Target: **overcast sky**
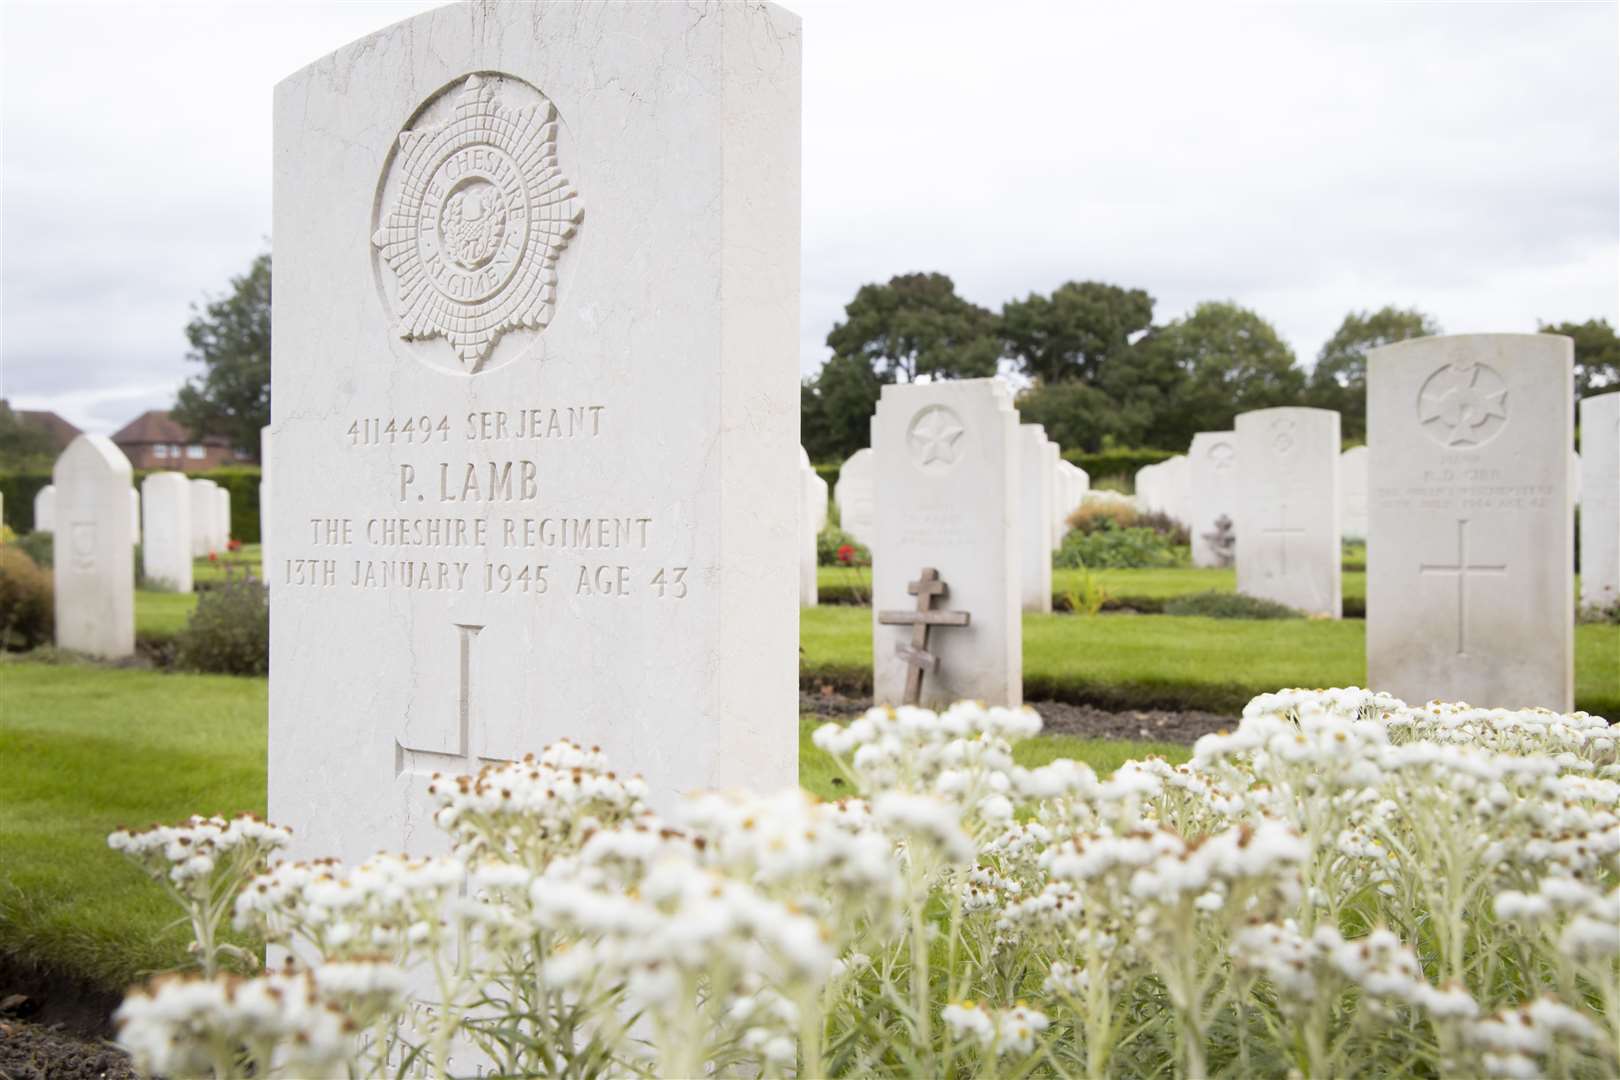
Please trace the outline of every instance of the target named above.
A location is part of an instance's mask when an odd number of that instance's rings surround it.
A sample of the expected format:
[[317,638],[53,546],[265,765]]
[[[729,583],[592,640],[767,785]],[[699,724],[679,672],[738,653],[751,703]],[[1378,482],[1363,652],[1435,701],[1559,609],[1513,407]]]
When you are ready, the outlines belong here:
[[[1306,365],[1347,311],[1392,303],[1423,308],[1449,331],[1533,331],[1538,320],[1620,319],[1620,34],[1615,3],[1384,4],[1060,3],[799,0],[805,21],[802,369],[812,371],[825,359],[824,337],[859,284],[921,269],[950,273],[966,297],[988,306],[1079,278],[1148,289],[1162,322],[1207,299],[1232,299],[1270,318]],[[0,158],[0,390],[18,407],[54,409],[90,431],[110,432],[146,408],[166,407],[193,366],[184,359],[189,304],[223,289],[269,241],[271,86],[328,51],[433,4],[97,5],[0,1],[0,59],[4,94]]]

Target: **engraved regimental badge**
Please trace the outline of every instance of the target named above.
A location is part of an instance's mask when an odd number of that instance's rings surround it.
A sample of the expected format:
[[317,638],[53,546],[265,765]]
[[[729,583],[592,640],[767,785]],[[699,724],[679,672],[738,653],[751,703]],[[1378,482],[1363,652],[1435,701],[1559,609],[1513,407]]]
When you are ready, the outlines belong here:
[[579,198],[559,169],[559,122],[554,105],[537,90],[511,76],[474,74],[428,103],[401,134],[384,172],[372,237],[384,300],[397,322],[397,336],[407,342],[441,338],[448,342],[455,358],[436,351],[422,355],[428,362],[473,374],[485,368],[503,335],[520,329],[538,333],[548,325],[556,307],[557,263],[584,214]]

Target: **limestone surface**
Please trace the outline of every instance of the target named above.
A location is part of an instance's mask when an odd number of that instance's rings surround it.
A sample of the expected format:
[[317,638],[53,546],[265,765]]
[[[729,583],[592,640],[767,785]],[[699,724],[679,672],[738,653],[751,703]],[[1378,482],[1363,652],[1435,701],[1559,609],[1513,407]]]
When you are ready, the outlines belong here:
[[193,592],[192,530],[191,519],[192,503],[188,479],[179,472],[157,472],[148,475],[142,482],[141,491],[144,522],[142,550],[143,572],[150,586],[158,586],[171,591],[186,593]]
[[1218,520],[1224,516],[1235,526],[1238,511],[1240,466],[1237,457],[1235,431],[1198,432],[1192,439],[1187,457],[1188,469],[1187,523],[1193,562],[1197,567],[1217,567],[1225,564],[1210,537],[1218,535]]
[[74,439],[54,464],[55,510],[54,539],[55,644],[61,648],[111,660],[134,653],[134,592],[133,535],[129,510],[132,470],[126,456],[104,435],[80,435]]
[[1581,605],[1607,607],[1620,603],[1620,390],[1583,399],[1580,403],[1582,490],[1580,549]]
[[1314,616],[1338,619],[1342,615],[1340,501],[1338,491],[1339,413],[1315,408],[1284,407],[1240,413],[1235,420],[1239,474],[1236,563],[1239,593],[1272,600]]

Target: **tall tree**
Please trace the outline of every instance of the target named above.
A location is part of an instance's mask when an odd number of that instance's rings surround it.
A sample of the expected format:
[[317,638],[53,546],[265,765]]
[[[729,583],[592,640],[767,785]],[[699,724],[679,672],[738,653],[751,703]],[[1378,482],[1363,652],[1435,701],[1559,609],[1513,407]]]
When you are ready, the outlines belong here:
[[801,383],[801,442],[814,461],[840,461],[856,451],[869,445],[871,419],[875,411],[882,385],[876,374],[859,358],[834,355],[817,375]]
[[986,377],[995,374],[1000,354],[995,315],[957,295],[951,277],[936,273],[917,273],[892,277],[888,283],[863,285],[845,309],[845,320],[835,325],[826,341],[836,356],[860,360],[884,382],[914,381],[922,374],[935,378]]
[[202,374],[188,380],[179,392],[171,415],[197,435],[225,435],[236,449],[257,456],[261,430],[270,420],[271,308],[271,256],[267,253],[257,256],[246,274],[232,279],[229,294],[211,299],[201,311],[193,304],[194,317],[185,330],[191,349],[186,357],[205,366]]
[[1070,281],[1060,286],[1048,297],[1032,292],[1026,299],[1010,301],[1003,305],[1000,330],[1006,353],[1019,361],[1026,374],[1044,384],[1074,380],[1094,382],[1107,362],[1127,350],[1133,337],[1151,327],[1154,299],[1145,291],[1090,281]]
[[1307,383],[1292,351],[1269,323],[1256,313],[1231,302],[1204,302],[1192,314],[1153,330],[1138,344],[1125,364],[1114,364],[1104,381],[1123,408],[1145,408],[1152,418],[1145,437],[1149,445],[1183,450],[1198,431],[1228,428],[1237,413],[1270,406],[1300,404]]
[[1366,354],[1370,349],[1417,337],[1430,336],[1441,332],[1437,322],[1422,311],[1386,306],[1375,312],[1349,312],[1334,334],[1322,347],[1311,375],[1307,398],[1311,405],[1340,412],[1342,437],[1351,441],[1364,440],[1366,431]]
[[1110,445],[1138,445],[1151,425],[1150,409],[1143,400],[1124,407],[1103,389],[1084,382],[1070,380],[1051,383],[1037,383],[1018,395],[1017,406],[1022,423],[1042,424],[1048,437],[1054,439],[1065,450],[1096,451]]
[[1574,339],[1574,390],[1577,403],[1583,397],[1620,389],[1620,337],[1605,319],[1593,319],[1583,323],[1564,322],[1555,324],[1538,324],[1538,332],[1566,335]]

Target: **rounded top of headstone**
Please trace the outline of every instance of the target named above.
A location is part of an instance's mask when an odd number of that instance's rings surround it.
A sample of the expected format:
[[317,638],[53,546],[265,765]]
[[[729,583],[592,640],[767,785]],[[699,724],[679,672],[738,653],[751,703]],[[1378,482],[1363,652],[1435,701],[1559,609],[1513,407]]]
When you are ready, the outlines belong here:
[[132,467],[126,456],[107,436],[96,434],[81,434],[75,438],[57,459],[52,474],[54,483],[61,483],[65,470],[99,470],[115,476],[122,476],[127,482],[132,476]]

